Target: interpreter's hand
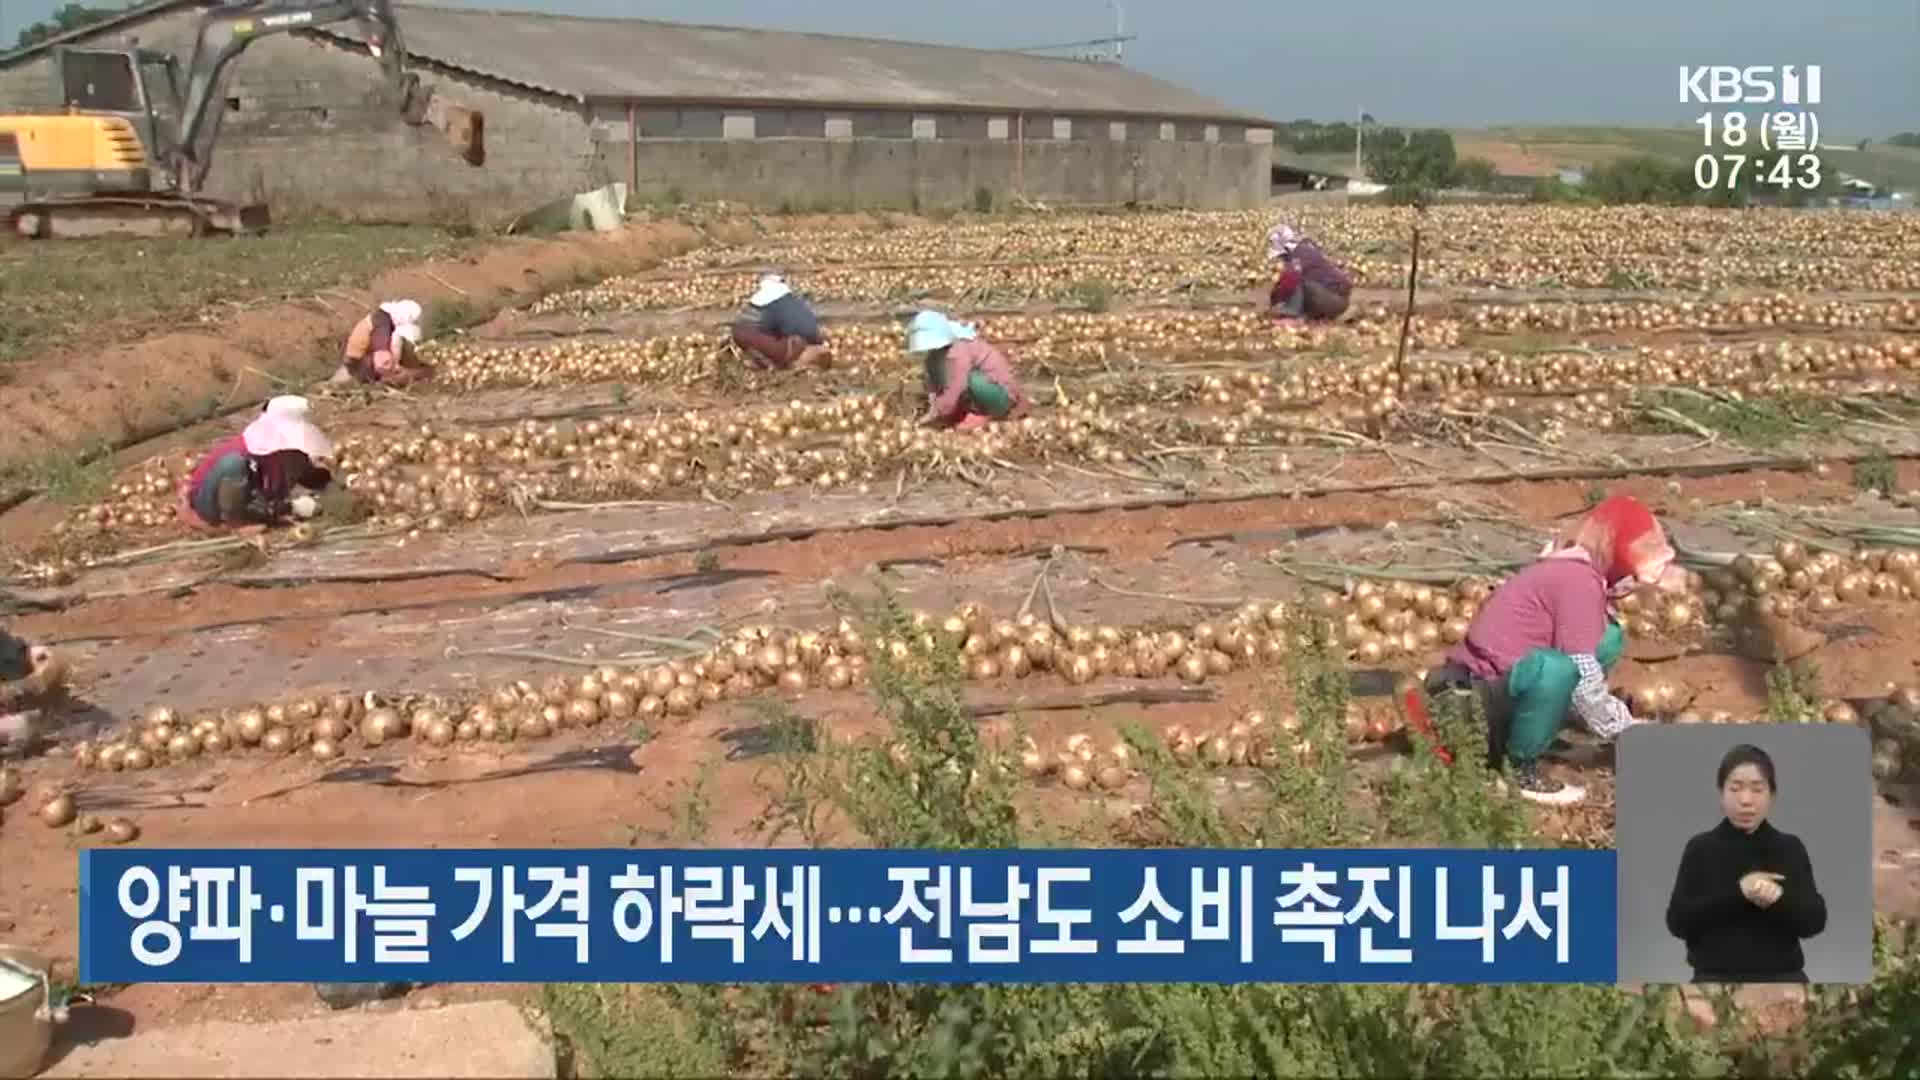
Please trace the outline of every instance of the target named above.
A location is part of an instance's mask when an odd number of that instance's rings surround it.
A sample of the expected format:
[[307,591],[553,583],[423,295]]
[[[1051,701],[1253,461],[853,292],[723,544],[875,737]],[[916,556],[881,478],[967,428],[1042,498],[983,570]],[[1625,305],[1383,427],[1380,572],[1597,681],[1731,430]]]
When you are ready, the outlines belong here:
[[1744,875],[1740,880],[1740,887],[1743,894],[1748,901],[1764,909],[1770,907],[1779,900],[1783,892],[1781,882],[1783,875],[1776,873],[1755,871]]

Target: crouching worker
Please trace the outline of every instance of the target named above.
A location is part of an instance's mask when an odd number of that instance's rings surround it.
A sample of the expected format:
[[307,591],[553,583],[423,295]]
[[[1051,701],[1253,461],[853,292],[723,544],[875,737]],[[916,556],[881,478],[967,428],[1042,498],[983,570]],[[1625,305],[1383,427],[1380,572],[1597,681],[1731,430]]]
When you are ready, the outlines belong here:
[[[1636,721],[1623,701],[1609,693],[1607,675],[1625,651],[1624,633],[1611,611],[1611,600],[1646,584],[1676,591],[1686,579],[1659,523],[1644,505],[1629,497],[1610,497],[1593,508],[1568,542],[1551,544],[1539,560],[1508,579],[1482,604],[1463,641],[1427,679],[1426,692],[1436,704],[1463,702],[1477,693],[1485,716],[1489,768],[1509,767],[1522,797],[1548,804],[1567,804],[1583,800],[1585,791],[1541,774],[1538,764],[1572,714],[1602,740],[1612,740]],[[1408,703],[1414,727],[1433,730],[1416,693]]]
[[1002,350],[978,339],[975,328],[954,322],[940,312],[920,311],[910,323],[906,350],[923,358],[930,409],[919,421],[922,426],[947,426],[967,429],[982,427],[991,422],[1018,418],[1028,410],[1028,403],[1013,374],[1012,365]]
[[10,752],[30,750],[37,737],[43,710],[56,702],[64,692],[66,667],[49,649],[33,645],[0,629],[0,744]]
[[748,300],[747,313],[732,327],[732,339],[755,368],[785,370],[797,365],[827,367],[832,359],[816,314],[804,298],[793,292],[780,275],[769,275],[762,278]]
[[355,382],[400,388],[432,376],[432,369],[420,361],[416,351],[421,338],[422,306],[410,299],[382,304],[359,321],[350,332],[343,350],[342,366],[332,378],[335,383]]
[[1350,275],[1330,259],[1314,242],[1303,237],[1290,226],[1281,223],[1268,234],[1268,260],[1282,267],[1281,275],[1269,294],[1270,313],[1278,319],[1301,318],[1317,321],[1336,320],[1347,311],[1353,283]]
[[183,484],[181,512],[188,524],[202,530],[227,529],[256,533],[289,517],[313,517],[319,505],[311,494],[295,494],[296,486],[312,492],[323,491],[331,481],[331,472],[322,464],[332,458],[332,441],[310,421],[307,399],[288,395],[270,400],[262,413],[239,434],[220,441],[207,452]]

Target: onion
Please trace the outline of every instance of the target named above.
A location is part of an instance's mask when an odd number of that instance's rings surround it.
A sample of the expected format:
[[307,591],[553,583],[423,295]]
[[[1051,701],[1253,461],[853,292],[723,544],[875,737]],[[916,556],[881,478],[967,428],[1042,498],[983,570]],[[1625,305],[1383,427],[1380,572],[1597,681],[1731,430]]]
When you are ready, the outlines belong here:
[[202,748],[200,741],[197,737],[181,731],[168,740],[166,750],[169,757],[176,762],[187,760],[199,754]]
[[324,761],[331,760],[339,756],[340,751],[335,741],[329,738],[316,737],[309,746],[310,755],[317,760]]
[[477,722],[470,719],[463,719],[454,726],[454,735],[457,742],[470,742],[480,738],[480,726]]
[[10,805],[24,794],[24,782],[18,769],[12,766],[0,766],[0,806]]
[[1188,653],[1179,658],[1176,668],[1176,673],[1181,681],[1191,684],[1204,683],[1209,673],[1209,666],[1205,657],[1194,653]]
[[391,708],[381,707],[370,710],[362,720],[359,728],[362,739],[371,746],[378,746],[390,739],[404,736],[404,728],[405,722],[398,711]]
[[539,710],[530,710],[519,719],[516,729],[517,737],[527,740],[534,740],[546,738],[552,734],[553,727],[545,712],[545,708],[558,708],[551,706],[545,706]]
[[151,752],[143,746],[135,746],[128,749],[122,757],[125,770],[136,771],[143,770],[152,766],[154,760]]
[[435,746],[443,747],[452,744],[457,734],[457,729],[454,723],[445,717],[435,717],[430,723],[417,729],[422,732],[427,742]]
[[1119,764],[1110,762],[1103,765],[1095,772],[1094,777],[1099,786],[1106,790],[1114,790],[1124,786],[1128,779],[1128,771]]
[[164,706],[153,707],[146,715],[145,722],[149,728],[171,728],[178,725],[179,717],[174,709]]
[[200,742],[204,750],[210,754],[218,754],[226,752],[230,747],[230,742],[227,736],[218,730],[213,730],[199,737]]
[[140,835],[138,827],[131,821],[125,818],[114,818],[105,824],[106,839],[113,844],[122,844],[129,843],[137,839]]
[[233,732],[244,745],[256,745],[260,743],[268,731],[268,726],[263,712],[258,709],[246,709],[234,718]]
[[76,815],[76,805],[71,795],[62,792],[45,801],[38,810],[38,815],[47,826],[56,828],[65,826],[73,821]]
[[1347,743],[1361,743],[1366,737],[1368,721],[1365,712],[1355,703],[1349,702],[1344,723],[1344,732]]
[[1087,768],[1078,763],[1064,766],[1060,770],[1060,778],[1063,785],[1071,790],[1085,790],[1090,787],[1092,780]]
[[548,678],[542,685],[540,696],[544,703],[557,706],[564,706],[566,702],[572,699],[573,689],[566,677],[557,675]]
[[583,727],[590,727],[598,723],[602,717],[601,703],[593,698],[583,696],[575,698],[567,704],[565,711],[566,718],[572,726]]
[[602,700],[607,716],[616,719],[625,719],[633,717],[636,713],[638,701],[632,694],[623,689],[611,689],[606,691]]
[[1671,720],[1675,724],[1691,725],[1705,723],[1706,719],[1701,713],[1690,709],[1679,711]]
[[665,710],[669,715],[680,717],[690,716],[697,708],[699,703],[696,695],[685,687],[674,686],[664,697]]
[[1856,709],[1849,703],[1837,700],[1829,703],[1822,709],[1821,716],[1824,722],[1831,724],[1854,725],[1860,724],[1860,717]]

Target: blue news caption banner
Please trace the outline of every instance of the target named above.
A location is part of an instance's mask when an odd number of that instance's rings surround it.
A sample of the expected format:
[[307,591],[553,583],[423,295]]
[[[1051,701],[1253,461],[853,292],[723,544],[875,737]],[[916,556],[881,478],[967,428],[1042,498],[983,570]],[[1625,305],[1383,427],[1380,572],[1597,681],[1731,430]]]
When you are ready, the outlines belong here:
[[1613,983],[1616,971],[1616,862],[1614,852],[1434,850],[1013,850],[946,852],[894,850],[211,850],[93,849],[81,853],[81,979],[86,982],[553,981],[638,982],[1254,982]]

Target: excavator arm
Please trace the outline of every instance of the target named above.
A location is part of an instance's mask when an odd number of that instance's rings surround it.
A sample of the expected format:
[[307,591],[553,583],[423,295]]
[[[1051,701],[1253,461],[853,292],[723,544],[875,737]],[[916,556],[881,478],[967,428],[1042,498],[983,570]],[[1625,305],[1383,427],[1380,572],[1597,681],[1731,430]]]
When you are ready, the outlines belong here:
[[180,130],[168,164],[181,191],[197,193],[208,173],[223,111],[216,106],[227,70],[235,59],[257,39],[272,34],[320,27],[349,20],[361,23],[368,45],[396,98],[405,123],[436,128],[470,164],[484,161],[483,118],[479,112],[435,99],[410,68],[403,40],[389,0],[336,0],[315,4],[292,4],[270,0],[253,0],[216,9],[202,21],[186,80],[180,112]]

